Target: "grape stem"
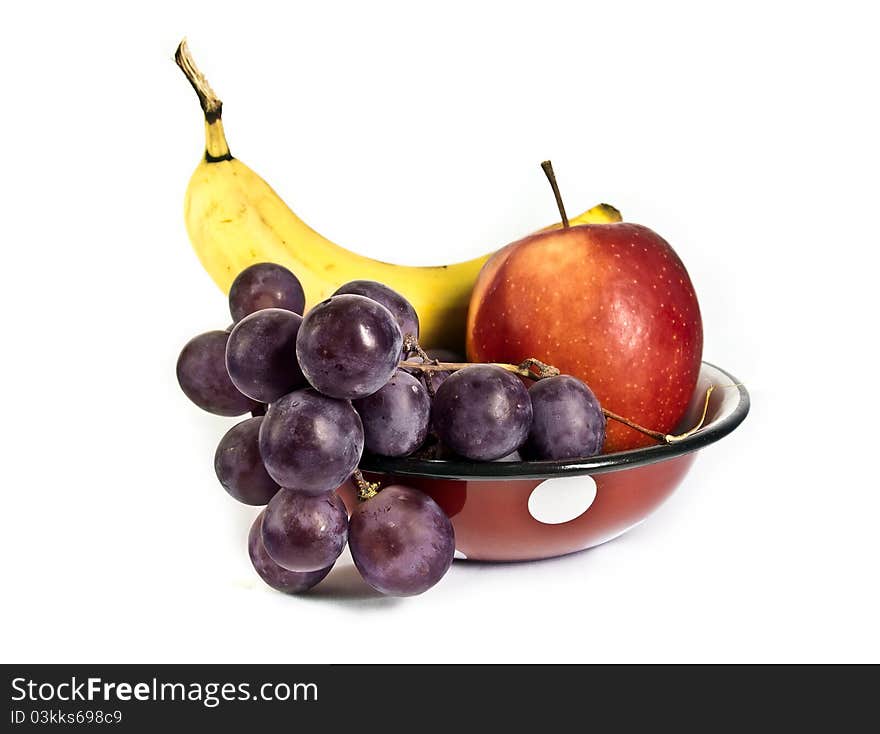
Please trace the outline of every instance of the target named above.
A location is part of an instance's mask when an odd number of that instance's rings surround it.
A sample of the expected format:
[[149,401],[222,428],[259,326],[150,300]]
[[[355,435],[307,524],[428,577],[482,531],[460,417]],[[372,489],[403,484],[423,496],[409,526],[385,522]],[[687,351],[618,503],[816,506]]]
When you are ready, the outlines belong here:
[[696,425],[684,433],[676,435],[666,435],[665,438],[666,443],[673,443],[681,441],[685,439],[700,429],[703,425],[707,416],[710,398],[716,386],[712,385],[707,388],[702,414],[700,419]]
[[[546,364],[534,358],[530,358],[517,365],[502,363],[480,363],[495,366],[523,377],[536,380],[559,375],[560,371],[556,368]],[[426,363],[404,361],[400,363],[400,367],[408,369],[420,370],[426,372],[442,371],[446,372],[457,371],[474,365],[477,363],[464,363],[442,362],[430,360]]]
[[[604,408],[601,409],[606,418],[618,422],[663,444],[670,444],[682,441],[692,435],[703,426],[708,412],[709,402],[715,386],[711,386],[706,390],[705,400],[701,417],[697,424],[683,434],[667,434],[640,425],[631,420]],[[538,380],[560,375],[559,369],[534,358],[529,358],[517,365],[505,363],[482,363],[497,367],[529,379]],[[464,363],[442,362],[431,360],[426,355],[421,358],[426,359],[424,363],[405,361],[400,362],[400,368],[419,370],[429,374],[436,371],[453,372],[472,366],[478,363]],[[417,345],[411,350],[424,354],[415,339],[408,337]]]
[[[403,347],[408,357],[411,352],[415,352],[423,360],[423,364],[438,365],[439,361],[431,358],[423,349],[420,345],[417,338],[411,334],[407,334],[404,339]],[[425,371],[425,383],[427,391],[432,399],[435,397],[435,389],[433,383],[433,378],[430,371]]]
[[380,485],[378,482],[367,482],[359,468],[353,472],[352,478],[357,488],[357,496],[360,501],[365,501],[377,495],[379,491]]
[[417,338],[411,334],[407,334],[404,338],[403,347],[407,354],[411,352],[416,352],[417,355],[427,363],[436,363],[438,360],[431,359],[429,355],[425,352],[419,343]]
[[602,408],[602,412],[607,418],[623,424],[635,430],[656,440],[661,443],[668,443],[668,436],[661,432],[646,428],[626,418],[606,409]]

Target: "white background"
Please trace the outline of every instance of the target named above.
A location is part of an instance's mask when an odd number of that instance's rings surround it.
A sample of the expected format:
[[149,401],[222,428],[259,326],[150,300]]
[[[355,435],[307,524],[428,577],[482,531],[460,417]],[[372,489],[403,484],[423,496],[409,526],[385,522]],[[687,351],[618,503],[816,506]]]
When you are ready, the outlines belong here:
[[[442,3],[214,3],[161,4],[30,3],[7,9],[0,32],[2,158],[2,378],[6,406],[2,442],[2,656],[5,661],[617,661],[878,660],[877,323],[879,165],[876,26],[863,3],[736,3]],[[685,262],[701,298],[706,334],[705,357],[737,374],[753,393],[753,412],[740,430],[702,454],[679,492],[644,525],[604,547],[558,560],[510,566],[457,563],[442,583],[420,598],[376,598],[344,567],[314,596],[290,599],[263,586],[250,569],[244,539],[254,511],[227,498],[212,475],[214,445],[231,421],[198,412],[179,392],[173,374],[178,350],[192,334],[228,323],[224,299],[191,252],[181,217],[185,186],[202,150],[202,123],[196,99],[170,58],[184,34],[221,99],[232,152],[268,179],[302,217],[332,239],[370,256],[408,263],[450,262],[490,250],[555,219],[555,205],[537,164],[552,157],[571,213],[605,200],[668,238]]]

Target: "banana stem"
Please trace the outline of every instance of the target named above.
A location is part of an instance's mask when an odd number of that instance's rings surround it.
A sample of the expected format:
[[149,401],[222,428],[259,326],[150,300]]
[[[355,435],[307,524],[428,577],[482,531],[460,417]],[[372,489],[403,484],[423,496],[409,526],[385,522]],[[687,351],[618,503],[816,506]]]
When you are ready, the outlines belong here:
[[218,98],[205,77],[196,65],[188,47],[187,40],[183,39],[180,43],[175,53],[174,60],[197,94],[202,109],[204,113],[206,141],[205,157],[208,162],[229,161],[232,157],[226,139],[221,118],[222,112],[222,101]]
[[185,37],[180,43],[174,55],[175,61],[197,94],[201,106],[205,115],[206,121],[211,122],[220,118],[222,114],[222,102],[216,95],[205,77],[198,68],[189,50],[187,41]]

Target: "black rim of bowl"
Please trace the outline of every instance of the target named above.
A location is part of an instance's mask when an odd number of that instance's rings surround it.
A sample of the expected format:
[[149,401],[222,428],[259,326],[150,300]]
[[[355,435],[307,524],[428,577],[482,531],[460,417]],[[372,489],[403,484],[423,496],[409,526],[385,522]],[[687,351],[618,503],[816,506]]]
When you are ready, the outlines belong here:
[[678,442],[575,460],[479,462],[456,458],[446,460],[411,458],[391,458],[365,454],[360,465],[361,469],[368,472],[394,475],[478,481],[488,481],[502,479],[539,479],[551,477],[605,473],[631,467],[652,464],[696,451],[716,442],[730,433],[741,424],[749,412],[750,398],[746,388],[727,371],[708,362],[702,362],[730,379],[732,388],[738,389],[739,401],[732,413]]

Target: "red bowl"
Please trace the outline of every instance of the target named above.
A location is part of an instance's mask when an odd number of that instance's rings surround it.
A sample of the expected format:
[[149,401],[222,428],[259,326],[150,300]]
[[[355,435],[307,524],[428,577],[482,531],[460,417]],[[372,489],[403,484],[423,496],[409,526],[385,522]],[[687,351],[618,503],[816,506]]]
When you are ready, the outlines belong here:
[[[715,385],[703,427],[680,442],[572,461],[501,462],[480,463],[463,460],[395,459],[366,456],[361,465],[368,479],[386,484],[401,483],[417,488],[432,496],[451,518],[456,534],[456,558],[486,561],[516,561],[548,558],[586,549],[618,537],[647,518],[679,486],[697,455],[697,451],[729,434],[745,419],[750,407],[748,391],[732,375],[704,361],[691,405],[681,424],[682,432],[696,424],[703,410],[707,388]],[[353,486],[347,485],[340,490],[350,508],[356,500]]]

